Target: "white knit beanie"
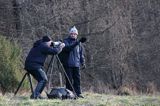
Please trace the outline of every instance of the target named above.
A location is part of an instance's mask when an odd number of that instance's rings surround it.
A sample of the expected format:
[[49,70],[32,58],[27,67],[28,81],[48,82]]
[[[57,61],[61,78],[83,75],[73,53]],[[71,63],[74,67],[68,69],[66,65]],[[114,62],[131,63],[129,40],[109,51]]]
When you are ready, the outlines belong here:
[[78,35],[78,31],[74,25],[73,28],[71,28],[69,32],[70,34],[73,33],[74,33]]

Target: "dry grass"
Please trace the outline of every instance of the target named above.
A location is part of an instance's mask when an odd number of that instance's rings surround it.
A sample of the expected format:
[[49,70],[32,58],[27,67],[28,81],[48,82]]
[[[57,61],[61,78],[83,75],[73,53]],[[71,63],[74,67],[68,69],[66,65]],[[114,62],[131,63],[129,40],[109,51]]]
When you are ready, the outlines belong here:
[[84,99],[70,100],[61,100],[57,99],[49,100],[33,100],[29,99],[29,95],[25,94],[21,96],[19,96],[13,97],[13,94],[9,94],[5,96],[0,96],[0,106],[8,106],[12,105],[17,106],[27,106],[25,105],[34,106],[159,106],[160,104],[160,96],[150,96],[144,95],[130,96],[126,96],[108,95],[98,94],[88,93],[84,93],[85,98]]

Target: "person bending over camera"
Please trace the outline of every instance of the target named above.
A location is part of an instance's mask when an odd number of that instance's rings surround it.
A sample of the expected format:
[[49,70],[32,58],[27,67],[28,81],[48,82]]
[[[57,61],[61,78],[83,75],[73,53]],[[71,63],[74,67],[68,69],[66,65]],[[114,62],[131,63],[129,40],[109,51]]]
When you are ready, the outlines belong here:
[[64,43],[60,43],[60,45],[56,47],[52,47],[53,43],[50,37],[48,36],[43,36],[43,38],[35,42],[26,59],[25,63],[25,67],[26,71],[30,73],[38,82],[38,83],[36,87],[30,98],[33,99],[42,99],[44,98],[40,96],[42,95],[40,95],[43,90],[44,89],[47,82],[48,81],[47,76],[44,70],[44,63],[48,55],[55,55],[61,52],[62,50],[65,46],[65,44]]

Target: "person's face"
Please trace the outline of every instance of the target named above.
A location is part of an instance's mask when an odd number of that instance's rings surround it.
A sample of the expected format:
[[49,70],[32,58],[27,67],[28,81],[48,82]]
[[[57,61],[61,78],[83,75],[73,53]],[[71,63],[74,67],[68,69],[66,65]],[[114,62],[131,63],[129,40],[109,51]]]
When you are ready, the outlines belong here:
[[77,39],[77,34],[75,33],[70,33],[70,37],[74,39]]

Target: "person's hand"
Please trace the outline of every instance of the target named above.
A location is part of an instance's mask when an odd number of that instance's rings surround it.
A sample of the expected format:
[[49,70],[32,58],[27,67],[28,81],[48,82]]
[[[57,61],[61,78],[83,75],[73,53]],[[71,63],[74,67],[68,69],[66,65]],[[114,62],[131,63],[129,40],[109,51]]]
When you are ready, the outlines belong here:
[[85,37],[81,37],[83,38],[80,38],[79,42],[83,43],[86,42],[87,38]]
[[81,68],[82,70],[86,68],[86,65],[84,64],[82,64]]
[[64,42],[63,44],[62,42],[60,45],[60,48],[64,48],[65,46]]

